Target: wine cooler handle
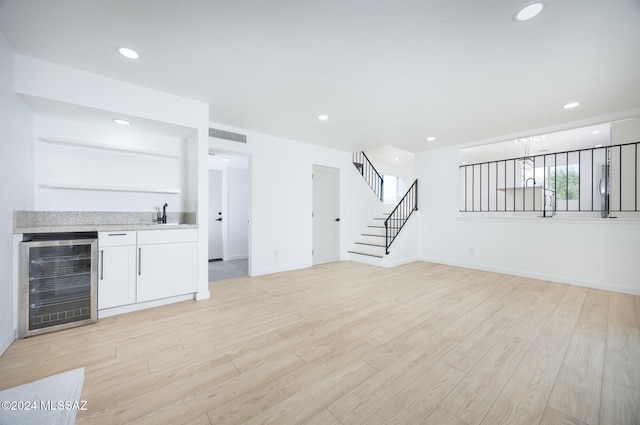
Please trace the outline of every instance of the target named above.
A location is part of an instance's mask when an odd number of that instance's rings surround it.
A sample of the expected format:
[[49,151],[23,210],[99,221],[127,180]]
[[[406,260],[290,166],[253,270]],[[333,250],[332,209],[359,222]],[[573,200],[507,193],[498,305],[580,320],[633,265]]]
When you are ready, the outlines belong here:
[[102,250],[100,251],[101,259],[100,264],[101,262],[100,269],[100,280],[102,281],[104,278],[104,250]]
[[141,248],[139,248],[138,259],[138,275],[141,275]]

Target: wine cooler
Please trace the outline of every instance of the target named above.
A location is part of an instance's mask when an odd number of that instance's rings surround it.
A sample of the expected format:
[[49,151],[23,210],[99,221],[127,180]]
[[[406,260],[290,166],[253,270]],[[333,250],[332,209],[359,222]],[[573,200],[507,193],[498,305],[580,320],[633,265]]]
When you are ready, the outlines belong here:
[[30,237],[20,245],[20,272],[21,308],[19,320],[20,338],[97,322],[97,239],[91,236],[74,234],[51,235],[25,235]]

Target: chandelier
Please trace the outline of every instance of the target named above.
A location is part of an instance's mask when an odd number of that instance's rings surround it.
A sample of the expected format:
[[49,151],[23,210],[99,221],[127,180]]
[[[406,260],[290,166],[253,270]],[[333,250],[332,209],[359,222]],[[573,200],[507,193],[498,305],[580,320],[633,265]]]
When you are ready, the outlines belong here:
[[523,171],[523,179],[525,178],[524,171],[533,169],[534,165],[534,161],[530,154],[530,147],[535,146],[541,143],[545,139],[545,135],[536,135],[534,136],[515,139],[515,143],[520,146],[524,147],[524,158],[518,159]]
[[537,135],[535,136],[527,137],[516,139],[515,138],[515,143],[526,148],[527,147],[534,146],[540,144],[546,138],[545,135]]

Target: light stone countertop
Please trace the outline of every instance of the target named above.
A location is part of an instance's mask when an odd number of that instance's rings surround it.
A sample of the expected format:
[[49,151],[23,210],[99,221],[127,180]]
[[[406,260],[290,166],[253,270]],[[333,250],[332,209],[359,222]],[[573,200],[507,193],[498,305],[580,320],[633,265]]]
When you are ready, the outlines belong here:
[[153,220],[157,217],[155,212],[86,212],[70,211],[66,212],[60,211],[13,211],[13,234],[35,233],[93,232],[106,231],[168,230],[181,229],[197,229],[199,225],[195,224],[195,213],[167,213],[168,224],[157,223]]

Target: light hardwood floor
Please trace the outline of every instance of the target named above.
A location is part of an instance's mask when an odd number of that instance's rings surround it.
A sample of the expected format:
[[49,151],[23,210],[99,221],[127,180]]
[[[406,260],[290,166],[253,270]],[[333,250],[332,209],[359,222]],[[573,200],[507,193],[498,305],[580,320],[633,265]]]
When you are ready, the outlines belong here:
[[81,399],[87,401],[88,410],[79,412],[77,424],[291,424],[324,425],[386,424],[421,425],[567,424],[610,425],[640,424],[640,297],[423,262],[386,269],[350,262],[343,262],[255,278],[240,278],[211,284],[212,300],[171,305],[101,320],[97,324],[16,341],[0,359],[0,390],[77,367],[85,367],[85,381]]

